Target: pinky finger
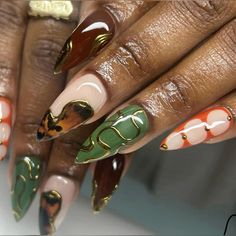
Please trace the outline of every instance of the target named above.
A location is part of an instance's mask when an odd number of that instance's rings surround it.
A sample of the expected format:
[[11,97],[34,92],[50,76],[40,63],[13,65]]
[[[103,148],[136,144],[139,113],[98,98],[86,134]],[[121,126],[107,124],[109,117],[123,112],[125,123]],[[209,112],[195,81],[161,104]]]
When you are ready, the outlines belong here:
[[202,143],[215,143],[224,141],[228,139],[236,137],[236,124],[235,120],[236,116],[236,90],[228,95],[217,101],[214,105],[207,109],[199,113],[188,120],[175,129],[168,137],[164,139],[161,145],[161,150],[176,150],[189,147],[195,145]]

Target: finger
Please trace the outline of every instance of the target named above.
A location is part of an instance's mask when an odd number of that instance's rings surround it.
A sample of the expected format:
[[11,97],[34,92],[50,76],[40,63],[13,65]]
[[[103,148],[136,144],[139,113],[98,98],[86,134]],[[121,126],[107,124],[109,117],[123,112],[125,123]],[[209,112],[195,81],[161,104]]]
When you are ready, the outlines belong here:
[[96,123],[83,127],[61,138],[57,139],[53,145],[49,160],[46,177],[45,177],[43,186],[41,189],[41,197],[39,215],[39,226],[41,235],[46,235],[54,233],[57,230],[64,219],[71,205],[75,199],[79,192],[80,186],[82,184],[84,176],[87,170],[88,166],[86,165],[75,165],[74,161],[74,157],[77,151],[81,144],[88,136],[97,125]]
[[20,60],[21,52],[26,25],[27,17],[27,8],[26,1],[0,1],[0,33],[1,37],[0,42],[0,161],[6,156],[8,147],[9,141],[13,120],[13,106],[15,106],[15,103],[18,92],[17,86],[18,82],[20,64]]
[[100,125],[86,141],[83,145],[78,154],[76,160],[77,163],[86,163],[106,158],[118,152],[126,153],[134,151],[141,147],[166,130],[184,119],[216,101],[236,88],[235,72],[236,68],[235,33],[236,21],[235,19],[224,27],[213,37],[170,71],[160,78],[129,101],[118,108],[116,113],[108,118],[104,123]]
[[152,7],[157,3],[154,1],[138,1],[140,2],[132,1],[128,2],[122,1],[106,1],[94,1],[87,3],[81,3],[86,5],[82,9],[82,18],[87,12],[87,8],[92,13],[85,18],[73,32],[66,42],[57,60],[55,67],[55,73],[59,73],[67,70],[81,63],[91,57],[96,55],[98,51],[104,47],[111,39],[128,27],[139,18]]
[[60,21],[50,18],[31,18],[28,25],[23,55],[23,61],[19,99],[18,106],[18,114],[16,122],[14,137],[14,154],[12,162],[12,168],[15,164],[13,175],[12,194],[12,206],[15,217],[17,221],[21,219],[27,211],[35,195],[40,183],[40,178],[43,172],[43,166],[46,165],[50,151],[51,143],[40,143],[36,141],[35,133],[39,123],[39,118],[45,111],[48,105],[51,103],[64,87],[64,74],[59,81],[49,79],[53,76],[53,62],[64,40],[68,35],[74,24],[67,21]]
[[[155,6],[138,21],[134,24],[111,44],[106,50],[83,70],[77,74],[51,106],[49,112],[45,115],[39,131],[40,140],[45,140],[54,138],[86,122],[92,122],[106,114],[122,102],[126,100],[152,81],[177,61],[198,43],[206,37],[212,32],[220,27],[222,23],[227,21],[236,14],[236,8],[235,4],[231,5],[227,1],[215,8],[219,10],[217,10],[207,22],[205,16],[199,17],[191,17],[190,13],[182,2],[176,1],[164,1]],[[201,14],[203,9],[189,1],[184,4],[193,4],[192,11]],[[195,26],[200,24],[202,21],[202,27],[200,32]],[[228,8],[227,15],[221,12]],[[47,124],[54,124],[52,130]],[[52,117],[57,118],[51,123]]]

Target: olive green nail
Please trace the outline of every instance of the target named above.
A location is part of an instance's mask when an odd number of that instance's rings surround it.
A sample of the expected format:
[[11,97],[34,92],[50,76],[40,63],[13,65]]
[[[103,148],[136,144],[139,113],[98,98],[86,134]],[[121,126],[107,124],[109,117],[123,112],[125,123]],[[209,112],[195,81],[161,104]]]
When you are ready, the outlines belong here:
[[77,164],[93,162],[99,160],[104,159],[115,154],[126,147],[136,142],[145,135],[149,127],[149,123],[148,118],[145,112],[141,106],[137,105],[131,105],[119,111],[103,122],[91,135],[84,143],[79,151],[75,161]]
[[12,209],[14,216],[16,220],[17,221],[21,220],[29,208],[35,196],[39,186],[40,178],[42,167],[41,163],[39,159],[35,157],[22,157],[17,161],[13,174],[13,182],[11,194],[12,194]]

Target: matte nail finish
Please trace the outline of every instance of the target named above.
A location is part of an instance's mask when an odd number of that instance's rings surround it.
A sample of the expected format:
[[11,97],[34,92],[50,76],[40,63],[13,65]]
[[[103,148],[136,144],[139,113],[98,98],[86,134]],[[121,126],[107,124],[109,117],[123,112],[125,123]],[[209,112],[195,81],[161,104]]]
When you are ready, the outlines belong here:
[[45,115],[38,130],[37,136],[38,140],[48,140],[59,136],[66,133],[82,124],[94,115],[105,103],[107,99],[106,91],[103,85],[96,75],[90,74],[86,74],[80,77],[79,77],[69,84],[63,92],[59,96],[54,102],[51,106],[49,110]]
[[80,149],[75,161],[77,164],[93,162],[99,160],[104,159],[115,154],[126,147],[136,142],[145,135],[149,127],[149,123],[148,118],[143,108],[137,105],[131,105],[114,114],[100,125],[85,142]]
[[0,160],[3,160],[7,153],[8,145],[11,132],[12,120],[12,106],[10,100],[6,98],[2,97],[0,97]]
[[90,57],[96,55],[98,51],[106,45],[110,41],[114,34],[115,28],[115,24],[112,18],[109,13],[104,10],[97,10],[89,16],[74,30],[72,34],[67,40],[65,44],[62,49],[58,58],[54,69],[55,73],[59,73],[67,70],[81,63],[86,60]]
[[124,169],[125,163],[125,159],[124,155],[118,154],[116,154],[116,155],[106,159],[97,162],[93,178],[93,184],[92,205],[95,212],[99,212],[108,202],[112,196],[113,192],[117,189],[119,183]]
[[70,206],[73,201],[77,191],[74,181],[70,179],[63,176],[53,175],[47,181],[44,187],[43,186],[43,191],[41,195],[40,205],[39,218],[39,223],[40,231],[41,235],[48,235],[53,234],[60,225],[64,218]]
[[184,148],[202,143],[212,138],[220,135],[224,133],[229,130],[233,123],[233,117],[229,109],[222,107],[214,107],[204,111],[200,113],[181,125],[164,140],[161,145],[161,150],[174,150]]
[[23,157],[18,160],[15,167],[13,175],[13,182],[11,194],[12,194],[12,208],[16,221],[17,221],[21,220],[27,211],[31,204],[34,198],[39,186],[40,181],[40,177],[42,168],[41,163],[39,159],[35,157]]

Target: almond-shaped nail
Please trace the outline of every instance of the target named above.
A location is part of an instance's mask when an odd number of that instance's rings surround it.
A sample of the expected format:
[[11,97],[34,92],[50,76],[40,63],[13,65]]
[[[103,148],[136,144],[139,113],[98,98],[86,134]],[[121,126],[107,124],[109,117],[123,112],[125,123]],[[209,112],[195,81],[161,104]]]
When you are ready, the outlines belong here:
[[12,105],[9,99],[2,97],[0,97],[0,160],[3,160],[7,153],[10,135],[11,134],[12,122]]
[[181,125],[175,130],[162,142],[161,147],[162,150],[175,150],[184,148],[199,144],[204,142],[212,138],[223,134],[229,130],[233,123],[233,116],[229,108],[218,106],[206,110],[198,114],[187,121]]
[[86,74],[82,76],[79,76],[65,88],[65,89],[54,102],[42,120],[41,124],[38,130],[37,136],[38,140],[48,140],[59,136],[66,133],[82,124],[90,118],[96,113],[100,110],[105,103],[107,99],[106,91],[103,85],[97,76],[93,74]]
[[18,221],[22,219],[28,210],[35,196],[39,186],[42,167],[40,160],[36,157],[30,157],[26,156],[26,157],[19,158],[16,164],[13,174],[13,182],[11,194],[12,196],[12,206],[13,214],[15,217],[16,221]]
[[97,162],[93,178],[93,185],[92,204],[94,212],[99,212],[108,202],[111,199],[112,195],[117,188],[119,184],[124,168],[125,164],[125,159],[124,155],[118,154],[116,154],[116,155],[106,159]]
[[46,182],[43,188],[40,201],[39,220],[39,226],[41,235],[50,235],[56,232],[56,231],[62,222],[66,215],[74,199],[77,192],[77,188],[73,180],[63,176],[57,175],[52,175]]
[[98,51],[106,45],[110,41],[113,36],[115,32],[115,24],[110,14],[105,10],[97,10],[90,15],[74,30],[72,34],[67,40],[64,45],[56,62],[54,70],[55,73],[59,73],[67,70],[85,61],[89,58],[96,55]]
[[123,149],[133,144],[139,140],[145,135],[149,128],[149,121],[146,113],[142,107],[138,105],[130,105],[120,110],[104,121],[91,135],[84,143],[78,153],[75,161],[77,164],[88,163],[107,158],[114,155]]

